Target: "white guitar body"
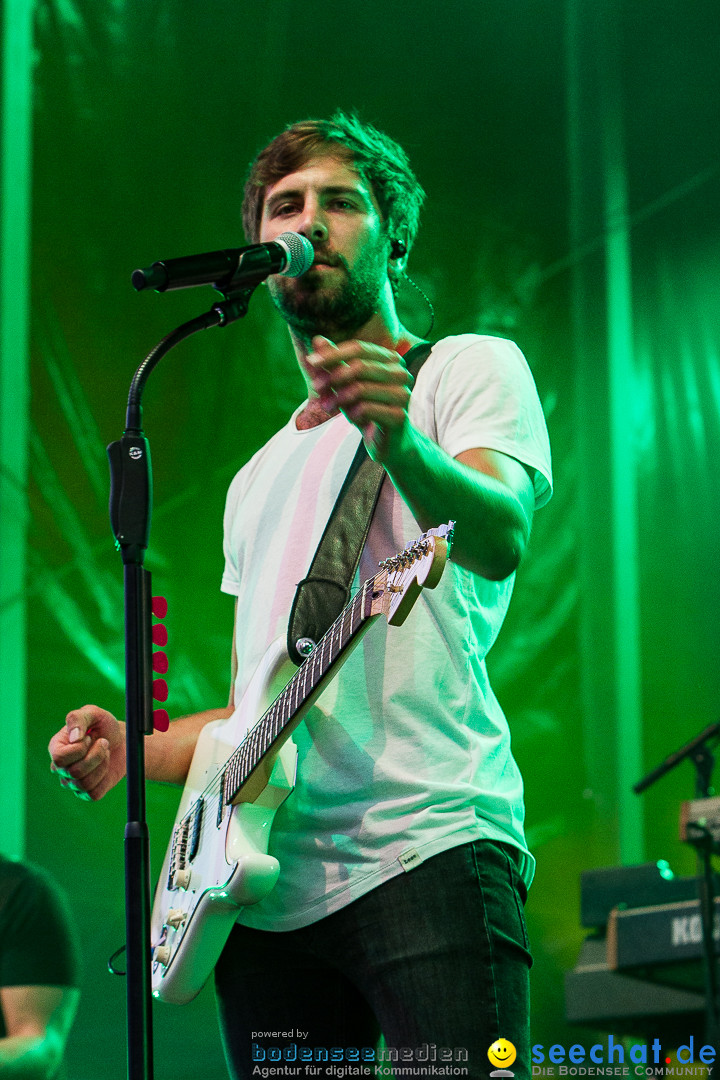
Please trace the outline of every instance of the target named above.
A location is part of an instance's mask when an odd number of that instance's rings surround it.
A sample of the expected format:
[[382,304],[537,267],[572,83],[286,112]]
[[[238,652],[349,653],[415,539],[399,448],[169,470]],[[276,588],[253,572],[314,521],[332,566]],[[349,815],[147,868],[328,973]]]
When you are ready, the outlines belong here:
[[237,708],[229,718],[208,723],[201,732],[187,778],[155,898],[151,924],[153,996],[180,1005],[196,996],[213,970],[242,907],[259,902],[273,889],[280,872],[278,861],[267,853],[269,836],[275,812],[294,789],[297,752],[290,735],[374,620],[383,614],[392,625],[401,625],[423,587],[434,588],[442,573],[452,533],[452,523],[427,532],[401,553],[382,563],[379,574],[366,581],[298,669],[289,661],[282,638],[269,647]]
[[[151,926],[153,957],[151,978],[154,997],[174,1003],[185,1003],[197,995],[214,968],[241,907],[261,901],[274,887],[280,871],[278,861],[267,854],[268,839],[275,812],[294,788],[297,750],[289,737],[277,754],[268,783],[254,800],[221,809],[222,788],[212,783],[255,722],[262,716],[296,669],[288,658],[281,638],[267,650],[235,712],[227,719],[208,723],[200,734],[186,782],[155,897]],[[202,807],[197,853],[189,859],[191,836],[183,837],[185,815],[202,799]],[[173,887],[169,887],[171,865],[174,869]],[[182,962],[174,963],[181,946]]]

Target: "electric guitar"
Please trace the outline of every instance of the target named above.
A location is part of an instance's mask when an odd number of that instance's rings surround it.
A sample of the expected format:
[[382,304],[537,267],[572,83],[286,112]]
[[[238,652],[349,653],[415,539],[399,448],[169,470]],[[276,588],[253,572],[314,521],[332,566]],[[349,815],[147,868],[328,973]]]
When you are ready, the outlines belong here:
[[380,564],[379,573],[367,580],[298,669],[288,658],[283,638],[275,641],[266,652],[232,716],[207,723],[200,734],[184,788],[156,894],[151,923],[153,996],[179,1005],[195,997],[211,974],[242,907],[262,900],[273,888],[281,871],[277,860],[266,853],[274,813],[294,789],[297,749],[289,736],[369,627],[382,614],[392,626],[402,624],[423,588],[434,588],[444,570],[454,523],[428,531],[402,552]]

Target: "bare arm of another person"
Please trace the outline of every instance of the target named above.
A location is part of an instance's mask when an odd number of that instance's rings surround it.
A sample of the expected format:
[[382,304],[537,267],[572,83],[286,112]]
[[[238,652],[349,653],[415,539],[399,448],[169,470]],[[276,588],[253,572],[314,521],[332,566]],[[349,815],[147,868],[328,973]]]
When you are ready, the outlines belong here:
[[7,1035],[0,1039],[0,1074],[8,1080],[48,1080],[55,1076],[63,1056],[67,1039],[75,1014],[80,992],[74,988],[35,985],[0,987],[0,999]]

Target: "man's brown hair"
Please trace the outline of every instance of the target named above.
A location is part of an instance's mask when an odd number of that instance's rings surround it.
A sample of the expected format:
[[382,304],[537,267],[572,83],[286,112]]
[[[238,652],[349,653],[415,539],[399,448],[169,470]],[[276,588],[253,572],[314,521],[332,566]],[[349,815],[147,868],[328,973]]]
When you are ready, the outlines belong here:
[[371,125],[361,122],[357,116],[338,111],[328,120],[311,119],[294,123],[270,142],[258,155],[251,165],[245,185],[242,212],[245,233],[250,242],[258,242],[266,188],[306,165],[313,156],[329,152],[348,159],[367,183],[371,185],[381,211],[388,236],[403,241],[408,252],[417,234],[420,210],[425,194],[412,170],[407,156],[398,143]]

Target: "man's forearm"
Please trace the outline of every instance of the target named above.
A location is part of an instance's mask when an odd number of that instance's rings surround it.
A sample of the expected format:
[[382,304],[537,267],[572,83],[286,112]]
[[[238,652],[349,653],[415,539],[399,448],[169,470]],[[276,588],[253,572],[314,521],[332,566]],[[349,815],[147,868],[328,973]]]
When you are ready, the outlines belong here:
[[183,785],[191,763],[198,737],[205,724],[213,720],[229,717],[233,710],[229,705],[182,717],[172,722],[167,732],[156,732],[145,740],[145,768],[147,779],[173,784]]
[[[532,512],[509,486],[499,479],[451,457],[408,421],[386,445],[382,462],[394,485],[422,527],[428,529],[452,519],[457,523],[453,544],[453,559],[460,565],[491,580],[503,580],[516,569],[529,538]],[[511,466],[523,469],[516,461]]]

